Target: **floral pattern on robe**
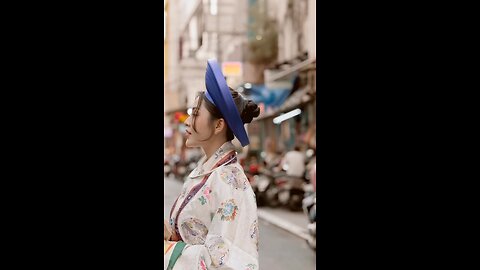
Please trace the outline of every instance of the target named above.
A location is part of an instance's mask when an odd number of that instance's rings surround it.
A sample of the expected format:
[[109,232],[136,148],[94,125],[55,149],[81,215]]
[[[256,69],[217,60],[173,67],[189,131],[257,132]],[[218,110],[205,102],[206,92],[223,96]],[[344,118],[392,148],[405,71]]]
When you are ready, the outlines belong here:
[[186,239],[184,240],[194,244],[201,244],[205,242],[205,237],[208,232],[208,228],[199,220],[195,218],[189,218],[188,220],[184,221],[181,225],[181,229],[182,235],[184,235]]
[[258,224],[257,220],[255,220],[250,227],[249,234],[250,232],[250,239],[252,240],[256,247],[258,253],[258,245],[259,233]]

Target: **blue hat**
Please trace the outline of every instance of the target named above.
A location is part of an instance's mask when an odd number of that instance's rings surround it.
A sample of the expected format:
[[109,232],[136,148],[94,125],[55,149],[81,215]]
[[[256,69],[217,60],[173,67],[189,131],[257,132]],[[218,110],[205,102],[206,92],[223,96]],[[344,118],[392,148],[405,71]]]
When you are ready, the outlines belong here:
[[216,61],[212,59],[207,61],[207,66],[205,78],[206,90],[205,95],[208,100],[218,108],[235,136],[240,142],[243,147],[249,144],[249,140],[242,120],[233,99],[230,91],[220,67]]

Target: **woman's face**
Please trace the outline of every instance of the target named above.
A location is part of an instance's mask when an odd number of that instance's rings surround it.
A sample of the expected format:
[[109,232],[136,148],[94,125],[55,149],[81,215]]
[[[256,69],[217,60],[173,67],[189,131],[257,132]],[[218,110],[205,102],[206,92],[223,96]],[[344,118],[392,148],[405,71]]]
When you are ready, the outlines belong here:
[[[198,109],[198,106],[194,108],[190,116],[185,120],[186,130],[186,147],[200,147],[209,141],[208,139],[212,136],[213,128],[213,124],[211,120],[211,116],[209,111],[208,111],[205,106],[203,101]],[[195,126],[196,132],[193,128],[194,124],[193,122],[195,119]],[[198,104],[199,99],[197,96],[196,100],[196,104]]]

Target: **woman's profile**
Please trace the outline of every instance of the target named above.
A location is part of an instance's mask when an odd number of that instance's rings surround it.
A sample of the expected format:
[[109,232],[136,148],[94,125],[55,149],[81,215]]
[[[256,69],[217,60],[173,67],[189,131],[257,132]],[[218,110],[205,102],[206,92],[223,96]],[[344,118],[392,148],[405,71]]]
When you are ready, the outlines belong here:
[[260,109],[254,102],[245,99],[239,93],[228,87],[223,75],[216,61],[208,60],[205,79],[206,91],[200,92],[195,101],[196,105],[191,114],[185,121],[187,138],[185,143],[187,147],[200,147],[205,154],[185,182],[181,192],[171,210],[168,222],[164,224],[165,241],[164,246],[164,269],[259,269],[258,258],[258,229],[257,210],[255,196],[241,165],[237,162],[237,154],[232,140],[236,137],[244,147],[249,143],[244,124],[249,123],[260,114]]

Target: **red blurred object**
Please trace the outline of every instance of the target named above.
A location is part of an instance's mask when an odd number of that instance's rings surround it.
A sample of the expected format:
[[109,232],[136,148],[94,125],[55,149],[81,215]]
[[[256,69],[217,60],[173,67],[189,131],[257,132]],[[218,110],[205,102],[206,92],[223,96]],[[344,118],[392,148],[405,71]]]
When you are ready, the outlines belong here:
[[175,112],[174,117],[174,121],[178,123],[178,122],[182,123],[188,118],[188,114],[181,112]]
[[257,174],[258,172],[259,167],[258,164],[251,164],[249,167],[249,172],[252,174]]

